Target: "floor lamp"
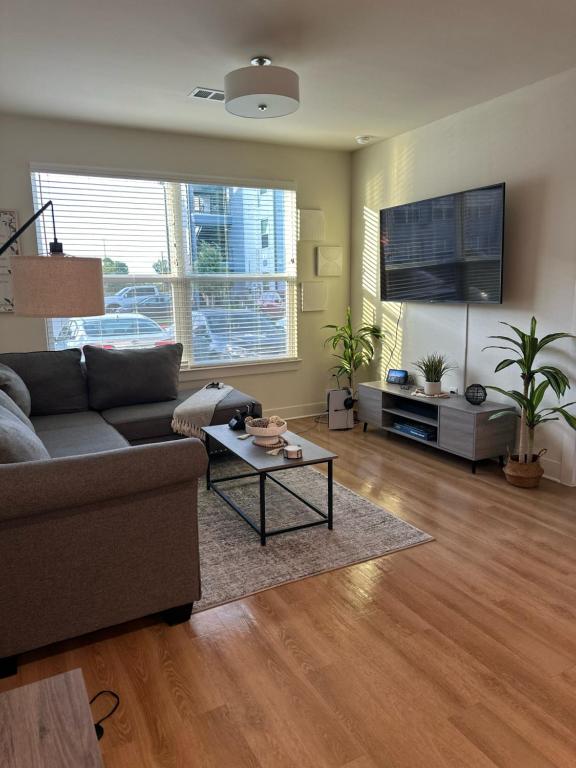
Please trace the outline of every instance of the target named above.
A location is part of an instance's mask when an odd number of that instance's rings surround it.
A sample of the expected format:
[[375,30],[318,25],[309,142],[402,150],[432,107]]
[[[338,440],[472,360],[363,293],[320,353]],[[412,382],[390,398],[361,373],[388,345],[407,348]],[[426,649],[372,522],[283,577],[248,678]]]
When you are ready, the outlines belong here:
[[101,315],[105,313],[102,268],[102,261],[97,258],[81,258],[64,255],[62,243],[57,240],[53,202],[50,200],[41,208],[0,247],[0,255],[6,251],[34,221],[51,208],[54,239],[50,244],[50,255],[30,256],[13,255],[11,259],[15,314],[30,317],[54,318]]

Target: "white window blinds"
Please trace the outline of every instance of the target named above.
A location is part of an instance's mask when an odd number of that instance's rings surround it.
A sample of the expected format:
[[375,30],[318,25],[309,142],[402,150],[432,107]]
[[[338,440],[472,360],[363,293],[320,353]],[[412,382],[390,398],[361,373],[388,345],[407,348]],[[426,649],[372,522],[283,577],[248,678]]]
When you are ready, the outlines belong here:
[[[178,341],[184,345],[183,365],[200,366],[296,358],[296,203],[294,190],[95,176],[34,171],[31,176],[36,209],[51,199],[54,205],[58,235],[69,255],[103,258],[106,316],[94,318],[66,318],[49,321],[50,348],[59,349],[93,344],[108,348],[128,348],[160,345]],[[46,250],[50,234],[39,219],[37,231],[39,242]]]

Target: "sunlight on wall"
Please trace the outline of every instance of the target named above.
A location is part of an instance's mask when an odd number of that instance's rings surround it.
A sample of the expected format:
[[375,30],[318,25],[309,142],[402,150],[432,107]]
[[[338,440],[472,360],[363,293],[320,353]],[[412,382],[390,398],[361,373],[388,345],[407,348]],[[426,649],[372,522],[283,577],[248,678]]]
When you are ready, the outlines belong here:
[[380,321],[378,316],[377,318],[377,311],[375,303],[370,299],[363,295],[362,300],[362,316],[361,320],[362,324],[374,324]]
[[362,284],[363,294],[366,293],[375,298],[379,295],[379,214],[365,206],[363,211],[364,225],[363,250],[362,257]]
[[376,364],[378,377],[384,379],[389,368],[401,368],[403,364],[403,356],[404,318],[399,319],[402,306],[398,303],[380,301],[380,209],[403,203],[411,199],[415,186],[415,152],[413,143],[403,143],[400,138],[389,143],[390,153],[380,155],[381,170],[371,175],[364,185],[364,195],[362,212],[363,226],[361,250],[361,304],[362,322],[367,323],[375,322],[381,326],[384,336],[381,352]]
[[[394,302],[381,303],[381,312],[380,323],[384,336],[382,355],[380,360],[379,373],[381,379],[385,379],[387,372],[389,368],[402,368],[403,346],[403,329],[402,318],[398,324],[399,314],[401,311],[401,304]],[[399,329],[396,332],[397,324]]]

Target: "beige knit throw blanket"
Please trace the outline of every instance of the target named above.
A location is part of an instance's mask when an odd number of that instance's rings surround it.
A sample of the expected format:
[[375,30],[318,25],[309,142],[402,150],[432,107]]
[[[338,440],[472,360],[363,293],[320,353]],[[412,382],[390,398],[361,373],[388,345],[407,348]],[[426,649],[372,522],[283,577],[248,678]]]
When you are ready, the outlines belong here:
[[233,390],[232,386],[223,385],[219,388],[205,386],[193,394],[175,408],[171,425],[173,432],[189,437],[197,437],[204,440],[202,427],[210,425],[217,404]]

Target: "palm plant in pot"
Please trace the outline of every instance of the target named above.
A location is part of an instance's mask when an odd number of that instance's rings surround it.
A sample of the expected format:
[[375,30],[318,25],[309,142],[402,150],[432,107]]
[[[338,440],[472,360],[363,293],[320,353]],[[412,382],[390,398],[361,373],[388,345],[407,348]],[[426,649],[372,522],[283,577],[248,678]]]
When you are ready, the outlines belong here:
[[332,369],[339,388],[341,379],[344,378],[353,396],[355,389],[355,375],[357,370],[370,364],[374,358],[375,352],[375,343],[383,338],[383,333],[378,325],[372,324],[365,324],[356,329],[352,326],[351,310],[348,306],[346,313],[346,319],[344,324],[340,326],[333,324],[325,325],[324,328],[332,330],[335,332],[325,340],[324,346],[330,346],[334,351],[333,357],[337,359],[337,363]]
[[[542,402],[547,392],[551,389],[558,401],[570,387],[568,376],[559,368],[546,364],[538,365],[536,359],[543,349],[555,341],[565,338],[575,338],[571,333],[561,332],[549,334],[540,339],[536,336],[537,320],[532,316],[529,333],[524,332],[518,328],[507,323],[501,323],[512,329],[517,338],[498,335],[489,338],[505,341],[507,345],[490,345],[484,349],[504,349],[515,353],[515,358],[505,358],[495,367],[495,373],[516,364],[521,370],[522,390],[507,390],[494,386],[487,387],[513,400],[520,408],[520,427],[518,443],[518,453],[510,456],[504,470],[508,482],[519,487],[537,487],[543,472],[539,459],[546,450],[534,453],[535,430],[539,425],[563,418],[572,429],[576,430],[576,417],[566,409],[576,405],[576,401],[555,406],[542,406]],[[490,418],[497,418],[511,415],[511,411],[501,411]]]
[[444,355],[437,353],[432,353],[420,359],[413,364],[424,377],[424,391],[426,395],[436,395],[441,393],[442,389],[442,379],[446,373],[456,368],[456,366],[449,363],[447,359]]

